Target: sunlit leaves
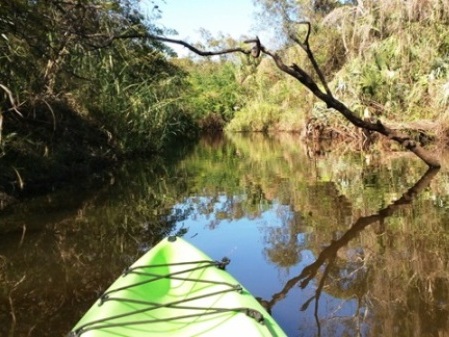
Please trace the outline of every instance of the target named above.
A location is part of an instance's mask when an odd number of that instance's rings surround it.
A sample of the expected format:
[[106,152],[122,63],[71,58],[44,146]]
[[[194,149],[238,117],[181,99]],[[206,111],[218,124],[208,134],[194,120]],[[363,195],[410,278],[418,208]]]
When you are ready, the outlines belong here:
[[[148,39],[125,38],[113,40],[116,35],[132,33],[163,32],[151,22],[152,18],[143,16],[139,10],[139,2],[134,0],[88,1],[70,1],[48,0],[37,1],[5,0],[0,4],[0,66],[2,73],[1,84],[8,87],[21,106],[23,117],[2,111],[3,121],[2,140],[8,140],[9,147],[4,147],[5,158],[14,162],[24,179],[41,179],[40,173],[51,175],[54,169],[60,177],[78,166],[73,163],[89,166],[91,160],[109,160],[115,156],[138,152],[159,151],[179,134],[193,133],[192,121],[181,101],[184,72],[169,62],[164,54],[169,49],[159,42]],[[0,183],[18,181],[10,166],[1,166],[0,171]],[[7,96],[0,95],[0,105],[9,109]],[[7,136],[16,133],[16,138]]]

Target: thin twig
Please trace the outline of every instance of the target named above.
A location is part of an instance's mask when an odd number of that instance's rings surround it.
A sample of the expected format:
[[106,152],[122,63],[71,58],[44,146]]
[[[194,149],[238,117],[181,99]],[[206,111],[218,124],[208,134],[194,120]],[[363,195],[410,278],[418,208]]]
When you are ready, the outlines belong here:
[[12,297],[12,294],[16,289],[26,278],[26,273],[20,280],[13,285],[11,290],[9,293],[8,299],[10,307],[10,312],[12,320],[12,328],[13,330],[17,322],[15,312],[14,305]]
[[21,238],[19,244],[19,248],[21,247],[24,241],[26,232],[26,226],[24,223],[22,226],[22,233]]
[[244,49],[239,47],[220,50],[218,51],[205,51],[201,50],[186,42],[181,40],[173,39],[161,36],[157,36],[152,34],[129,33],[127,34],[117,35],[109,38],[108,44],[112,43],[115,40],[120,39],[143,38],[156,40],[164,42],[173,43],[181,45],[185,47],[196,54],[203,56],[213,56],[239,52],[247,55],[251,54],[251,50]]
[[311,32],[311,23],[308,21],[302,21],[297,24],[303,24],[307,25],[307,32],[304,41],[300,41],[293,33],[289,33],[289,37],[294,41],[306,52],[308,57],[324,88],[327,94],[332,97],[332,93],[328,85],[324,75],[321,70],[314,56],[312,49],[310,48],[309,39]]

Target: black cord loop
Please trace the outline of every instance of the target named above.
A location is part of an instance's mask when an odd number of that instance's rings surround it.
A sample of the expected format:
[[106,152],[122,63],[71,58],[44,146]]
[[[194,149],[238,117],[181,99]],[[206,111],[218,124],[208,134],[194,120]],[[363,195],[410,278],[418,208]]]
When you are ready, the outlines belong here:
[[[185,305],[186,303],[200,299],[218,295],[229,292],[236,292],[240,293],[244,290],[241,285],[217,281],[184,277],[181,275],[191,272],[212,267],[223,269],[230,263],[230,259],[225,257],[220,261],[216,261],[204,260],[178,263],[138,266],[126,269],[123,275],[125,277],[130,274],[134,274],[149,277],[145,280],[107,291],[100,298],[100,306],[109,301],[113,301],[134,304],[143,305],[144,308],[96,320],[86,323],[74,331],[70,332],[69,337],[79,337],[87,331],[124,326],[130,326],[164,322],[208,315],[227,313],[244,313],[258,322],[264,324],[264,317],[259,311],[249,308],[214,308],[191,306]],[[225,286],[224,289],[204,294],[166,303],[159,303],[143,300],[137,300],[113,296],[121,291],[153,282],[162,279],[171,279],[191,282]],[[176,315],[166,318],[124,322],[113,322],[115,320],[155,310],[160,308],[164,308],[176,309],[186,309],[198,312],[187,315]],[[161,267],[169,267],[172,266],[186,266],[187,268],[179,271],[163,275],[151,273],[151,269]]]

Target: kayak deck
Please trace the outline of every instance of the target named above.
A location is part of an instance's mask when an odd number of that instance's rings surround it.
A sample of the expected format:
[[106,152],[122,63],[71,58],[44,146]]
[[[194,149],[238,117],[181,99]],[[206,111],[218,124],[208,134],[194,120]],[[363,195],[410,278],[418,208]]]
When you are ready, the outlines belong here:
[[132,337],[165,336],[225,336],[235,333],[240,336],[286,336],[280,327],[252,295],[223,269],[230,260],[214,261],[183,239],[171,237],[163,240],[128,268],[123,275],[116,280],[87,312],[74,328],[70,336],[83,337],[99,337],[122,336]]

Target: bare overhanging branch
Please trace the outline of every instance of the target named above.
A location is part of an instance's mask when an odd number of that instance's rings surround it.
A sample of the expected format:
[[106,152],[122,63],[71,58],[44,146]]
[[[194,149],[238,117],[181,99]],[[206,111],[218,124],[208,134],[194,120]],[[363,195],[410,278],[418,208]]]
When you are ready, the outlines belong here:
[[302,24],[307,26],[307,32],[304,41],[300,41],[298,37],[294,33],[290,32],[289,37],[294,41],[306,52],[309,59],[313,67],[319,78],[321,83],[325,89],[327,94],[332,97],[332,93],[328,85],[324,75],[321,70],[314,56],[313,52],[310,47],[309,39],[311,32],[311,26],[310,22],[306,21],[302,21],[297,24]]
[[[129,33],[130,34],[117,35],[110,38],[108,42],[109,44],[118,39],[124,39],[141,38],[157,40],[159,41],[181,45],[185,47],[196,54],[202,56],[212,56],[221,55],[239,52],[248,55],[252,54],[252,50],[249,50],[238,47],[234,48],[225,49],[217,51],[203,51],[184,41],[151,34]],[[252,43],[255,40],[251,40]]]
[[257,58],[264,54],[272,58],[278,68],[282,71],[295,78],[311,91],[314,95],[325,103],[328,108],[334,109],[344,116],[347,120],[355,126],[370,131],[377,132],[394,141],[413,153],[427,164],[431,168],[437,168],[441,167],[439,160],[407,135],[387,127],[379,121],[375,123],[361,119],[343,103],[334,97],[316,60],[310,47],[309,40],[311,32],[311,26],[310,22],[305,21],[297,23],[307,25],[307,32],[304,40],[302,42],[295,34],[290,34],[290,38],[301,46],[306,53],[324,89],[323,92],[311,76],[302,68],[294,63],[290,65],[285,64],[282,58],[278,53],[270,51],[261,44],[259,38],[245,40],[244,43],[249,44],[254,44],[252,48],[245,49],[240,47],[224,49],[216,51],[207,51],[201,50],[184,41],[151,34],[129,33],[114,36],[106,38],[106,45],[111,44],[114,40],[138,38],[151,39],[181,45],[198,55],[203,56],[210,56],[227,54],[239,52],[252,57]]
[[244,43],[251,44],[249,43],[254,43],[254,45],[251,50],[251,56],[255,58],[257,58],[259,57],[262,50],[262,47],[259,38],[258,39],[257,35],[255,39],[245,40]]

